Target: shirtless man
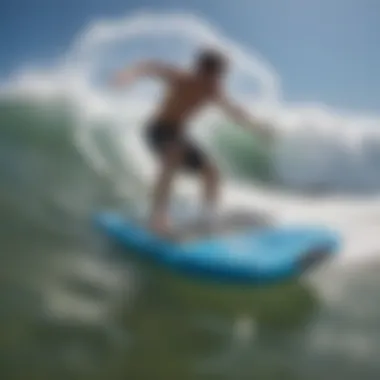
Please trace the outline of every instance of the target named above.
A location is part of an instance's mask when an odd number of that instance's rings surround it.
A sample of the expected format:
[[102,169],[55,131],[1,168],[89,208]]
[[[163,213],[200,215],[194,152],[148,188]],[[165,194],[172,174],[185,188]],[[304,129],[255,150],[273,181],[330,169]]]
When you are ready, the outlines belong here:
[[270,132],[254,121],[250,119],[246,113],[226,97],[222,89],[222,82],[227,70],[228,63],[225,57],[217,51],[211,50],[203,50],[198,53],[193,70],[185,71],[167,64],[155,61],[141,62],[137,65],[117,73],[112,82],[119,86],[132,83],[136,79],[149,76],[163,80],[168,87],[168,91],[159,108],[146,127],[146,140],[151,149],[155,152],[160,160],[161,169],[154,187],[150,227],[159,234],[169,234],[168,206],[171,184],[177,169],[184,169],[189,173],[199,175],[204,184],[204,211],[206,216],[213,216],[218,198],[219,182],[218,170],[205,153],[196,144],[185,137],[186,122],[203,107],[212,103],[219,105],[234,121],[265,133]]

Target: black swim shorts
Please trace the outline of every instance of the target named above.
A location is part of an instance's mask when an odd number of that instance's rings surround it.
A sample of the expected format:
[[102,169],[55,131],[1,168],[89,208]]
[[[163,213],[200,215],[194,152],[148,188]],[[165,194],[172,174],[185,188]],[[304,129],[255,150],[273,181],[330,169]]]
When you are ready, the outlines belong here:
[[184,169],[192,172],[196,172],[202,170],[206,163],[206,157],[204,153],[196,144],[185,137],[178,126],[172,125],[172,124],[160,121],[156,121],[148,125],[146,131],[146,138],[149,146],[154,152],[160,156],[164,155],[168,148],[174,145],[182,147],[183,153],[183,160],[182,165]]

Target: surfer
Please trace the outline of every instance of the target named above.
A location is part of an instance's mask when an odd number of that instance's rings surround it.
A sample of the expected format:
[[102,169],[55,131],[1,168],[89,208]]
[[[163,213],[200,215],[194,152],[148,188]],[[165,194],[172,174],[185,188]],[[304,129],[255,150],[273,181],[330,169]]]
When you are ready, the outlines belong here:
[[156,232],[162,234],[169,234],[168,203],[172,181],[177,171],[182,168],[188,173],[198,175],[203,181],[204,187],[203,206],[204,215],[210,220],[215,213],[220,187],[218,170],[215,164],[200,147],[186,136],[186,126],[189,120],[193,116],[205,106],[212,104],[219,106],[225,113],[237,123],[260,131],[265,134],[270,133],[269,129],[253,119],[242,109],[228,98],[222,88],[222,82],[228,70],[228,62],[226,57],[218,51],[211,49],[199,50],[192,70],[186,70],[158,61],[150,61],[140,62],[134,66],[118,72],[112,79],[112,83],[116,86],[127,85],[142,77],[152,77],[162,80],[167,86],[166,94],[158,109],[147,124],[145,134],[147,144],[158,156],[161,168],[154,187],[153,199],[149,226]]

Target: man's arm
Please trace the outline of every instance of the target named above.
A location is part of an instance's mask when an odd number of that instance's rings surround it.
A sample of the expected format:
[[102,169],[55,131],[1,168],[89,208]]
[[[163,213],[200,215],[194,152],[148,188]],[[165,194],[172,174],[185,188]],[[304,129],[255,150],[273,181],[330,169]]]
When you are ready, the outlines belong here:
[[254,118],[246,112],[246,111],[236,104],[235,104],[230,100],[223,94],[218,94],[216,98],[216,102],[225,113],[239,125],[244,126],[253,131],[258,131],[267,137],[273,137],[273,131],[268,124],[261,120]]
[[119,86],[132,84],[136,80],[142,77],[156,77],[161,79],[165,81],[171,81],[177,78],[180,74],[178,70],[168,64],[163,63],[156,61],[143,61],[131,67],[125,69],[118,72],[112,77],[111,82],[114,85]]

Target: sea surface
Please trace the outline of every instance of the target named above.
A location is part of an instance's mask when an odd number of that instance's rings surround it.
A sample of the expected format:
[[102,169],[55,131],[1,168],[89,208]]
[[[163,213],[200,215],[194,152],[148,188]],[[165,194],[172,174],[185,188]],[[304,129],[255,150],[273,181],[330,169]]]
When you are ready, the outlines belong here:
[[[380,238],[378,233],[380,218],[380,119],[331,109],[321,105],[288,105],[281,100],[280,80],[269,64],[226,37],[207,23],[192,16],[173,14],[145,14],[94,23],[86,26],[65,55],[49,66],[18,69],[0,87],[0,378],[6,380],[117,379],[208,379],[371,380],[380,378]],[[156,165],[140,138],[144,123],[159,96],[160,87],[148,82],[127,92],[111,90],[107,85],[107,75],[123,63],[151,55],[182,63],[191,57],[192,49],[205,41],[229,50],[236,61],[229,85],[232,93],[275,129],[275,140],[269,141],[241,129],[214,109],[194,121],[194,135],[220,166],[224,181],[221,207],[266,212],[281,223],[324,224],[341,233],[343,244],[338,256],[313,272],[292,282],[264,288],[219,286],[201,283],[152,266],[110,242],[93,227],[92,218],[97,211],[107,209],[119,210],[127,215],[146,212]],[[181,178],[175,188],[175,209],[190,214],[198,202],[198,184],[187,178]]]

